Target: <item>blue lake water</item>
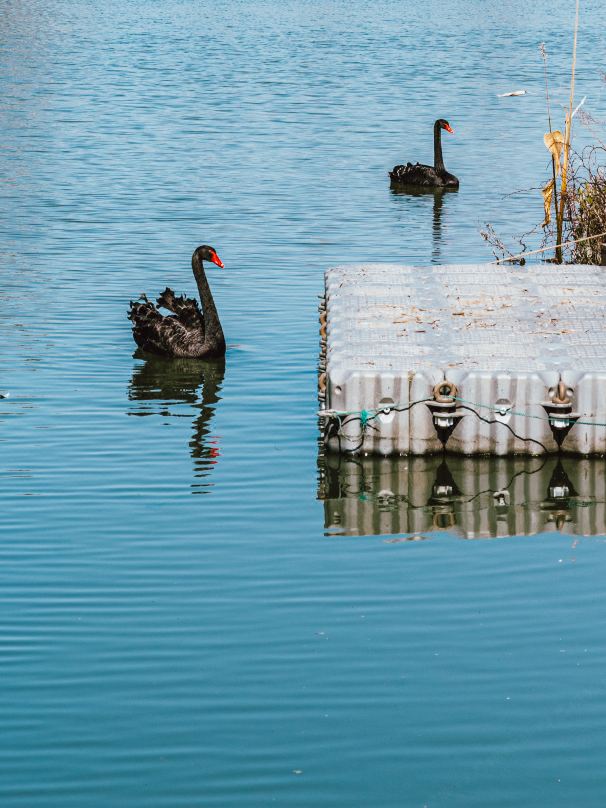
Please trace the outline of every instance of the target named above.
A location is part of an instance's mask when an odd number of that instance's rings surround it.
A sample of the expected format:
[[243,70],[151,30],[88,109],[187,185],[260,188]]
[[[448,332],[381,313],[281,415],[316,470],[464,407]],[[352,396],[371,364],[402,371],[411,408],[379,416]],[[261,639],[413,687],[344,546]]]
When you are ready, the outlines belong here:
[[[506,461],[477,463],[318,465],[316,379],[318,345],[317,302],[327,265],[363,260],[427,263],[491,260],[478,229],[488,220],[506,239],[542,221],[542,199],[536,188],[549,176],[540,41],[547,45],[555,116],[567,101],[574,4],[432,0],[414,7],[403,2],[141,2],[16,0],[2,3],[0,65],[2,142],[0,146],[0,388],[11,394],[0,402],[0,720],[0,796],[3,807],[18,808],[351,806],[604,806],[606,786],[602,751],[606,742],[604,587],[606,564],[604,462]],[[143,291],[155,296],[167,284],[191,294],[190,253],[201,242],[215,246],[227,268],[208,270],[229,346],[224,364],[135,358],[126,305]],[[456,133],[443,136],[446,167],[461,178],[461,190],[442,198],[390,194],[386,171],[399,161],[431,161],[433,119],[446,116]],[[605,6],[583,1],[576,90],[596,117],[606,117],[603,70]],[[439,494],[447,474],[457,483],[454,499]],[[553,497],[565,473],[571,497]],[[523,88],[527,96],[497,99],[497,93]],[[509,484],[509,504],[494,496]],[[578,144],[592,136],[578,126]]]

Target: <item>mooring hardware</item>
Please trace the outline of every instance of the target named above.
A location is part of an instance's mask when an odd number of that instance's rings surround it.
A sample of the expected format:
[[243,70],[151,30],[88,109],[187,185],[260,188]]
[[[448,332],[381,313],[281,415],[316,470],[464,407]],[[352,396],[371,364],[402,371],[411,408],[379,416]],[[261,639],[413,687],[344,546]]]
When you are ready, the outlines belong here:
[[442,381],[435,385],[433,389],[434,400],[425,403],[432,415],[434,427],[441,443],[445,446],[450,436],[458,424],[460,420],[464,417],[464,413],[457,412],[456,407],[457,386],[449,381]]
[[564,440],[572,428],[580,418],[580,414],[572,412],[572,402],[565,384],[561,379],[550,401],[542,402],[542,406],[547,414],[551,431],[558,447],[561,447]]

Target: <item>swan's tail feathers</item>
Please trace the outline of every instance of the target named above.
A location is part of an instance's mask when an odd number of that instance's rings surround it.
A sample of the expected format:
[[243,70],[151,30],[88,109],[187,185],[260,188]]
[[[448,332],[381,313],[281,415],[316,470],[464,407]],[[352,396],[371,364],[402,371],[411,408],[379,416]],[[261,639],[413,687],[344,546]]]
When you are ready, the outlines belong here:
[[133,336],[138,346],[144,350],[159,354],[167,353],[163,333],[162,325],[164,318],[152,303],[143,294],[142,301],[130,302],[130,309],[127,316],[133,322]]
[[136,301],[130,300],[129,303],[129,310],[127,315],[130,320],[134,322],[137,319],[145,316],[152,312],[156,311],[154,304],[148,298],[145,293],[142,293]]
[[153,303],[147,299],[145,295],[142,295],[140,299],[136,301],[130,301],[128,317],[134,324],[148,320],[162,319],[162,315],[158,311]]
[[400,165],[396,165],[389,173],[390,179],[395,182],[399,181],[404,173],[405,173],[408,166]]
[[203,316],[196,300],[185,297],[184,295],[177,297],[171,289],[167,287],[160,295],[157,300],[157,306],[165,308],[174,313],[181,322],[188,327],[199,328],[203,328]]

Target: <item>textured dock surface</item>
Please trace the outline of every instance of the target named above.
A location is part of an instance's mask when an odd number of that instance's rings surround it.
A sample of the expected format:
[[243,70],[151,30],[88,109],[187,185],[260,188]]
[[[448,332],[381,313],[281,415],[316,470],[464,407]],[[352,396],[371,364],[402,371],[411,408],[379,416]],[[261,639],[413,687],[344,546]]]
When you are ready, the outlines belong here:
[[606,452],[606,270],[602,267],[538,265],[522,267],[486,265],[457,265],[426,267],[375,265],[342,266],[328,270],[325,277],[326,356],[326,408],[340,414],[340,427],[327,430],[329,448],[336,450],[385,454],[423,454],[442,450],[430,410],[422,401],[432,397],[435,384],[446,381],[457,386],[458,406],[469,407],[447,441],[447,450],[469,454],[536,454],[558,450],[543,403],[552,399],[564,385],[579,419],[563,441],[563,451],[596,455]]

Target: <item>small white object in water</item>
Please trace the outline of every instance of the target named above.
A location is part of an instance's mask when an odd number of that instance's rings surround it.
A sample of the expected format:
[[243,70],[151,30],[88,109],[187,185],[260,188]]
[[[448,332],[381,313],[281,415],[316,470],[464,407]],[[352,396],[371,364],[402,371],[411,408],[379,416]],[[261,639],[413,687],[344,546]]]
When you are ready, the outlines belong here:
[[582,100],[575,109],[571,117],[574,118],[574,117],[585,102],[588,96],[584,96]]
[[7,398],[11,395],[10,394],[9,392],[2,392],[4,393],[0,393],[0,398]]
[[505,97],[518,96],[522,96],[527,94],[527,90],[518,90],[514,91],[500,94],[497,95],[497,97]]

